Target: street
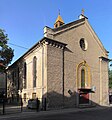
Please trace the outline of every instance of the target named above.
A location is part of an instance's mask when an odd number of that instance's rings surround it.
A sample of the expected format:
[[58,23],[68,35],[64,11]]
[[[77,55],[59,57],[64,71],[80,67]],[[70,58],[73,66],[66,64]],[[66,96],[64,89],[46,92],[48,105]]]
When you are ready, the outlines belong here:
[[16,115],[11,117],[6,117],[5,115],[0,118],[0,120],[111,120],[112,118],[112,108],[107,108],[105,109],[101,109],[84,111],[84,110],[76,112],[71,112],[73,111],[66,113],[68,112],[64,113],[65,112],[59,113],[59,112],[54,114],[50,114],[38,115],[38,113],[34,113],[29,115],[24,115],[20,113],[17,117]]

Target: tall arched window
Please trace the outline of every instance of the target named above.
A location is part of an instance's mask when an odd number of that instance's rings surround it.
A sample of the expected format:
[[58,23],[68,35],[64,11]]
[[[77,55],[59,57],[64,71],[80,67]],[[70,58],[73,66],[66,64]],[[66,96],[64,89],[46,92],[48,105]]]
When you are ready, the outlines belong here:
[[24,64],[24,85],[23,86],[25,90],[27,86],[27,79],[26,81],[27,76],[26,78],[27,74],[27,66],[25,61]]
[[81,88],[85,88],[85,70],[83,68],[81,71]]
[[37,76],[36,75],[37,71],[36,67],[37,69],[37,60],[36,55],[33,59],[33,87],[36,87],[36,80]]
[[79,88],[83,87],[87,88],[91,88],[91,73],[89,65],[85,62],[87,61],[84,61],[79,64],[78,65],[76,71],[76,87]]

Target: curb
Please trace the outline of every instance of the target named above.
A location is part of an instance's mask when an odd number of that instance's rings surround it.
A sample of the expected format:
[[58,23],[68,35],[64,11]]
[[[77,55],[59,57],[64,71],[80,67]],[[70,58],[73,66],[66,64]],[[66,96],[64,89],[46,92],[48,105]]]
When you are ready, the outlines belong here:
[[111,108],[112,106],[104,107],[96,106],[98,107],[90,108],[71,108],[61,109],[55,110],[43,111],[35,112],[37,111],[31,112],[24,112],[20,113],[22,112],[13,114],[0,115],[0,119],[15,118],[17,119],[22,118],[27,118],[28,116],[32,117],[30,116],[36,116],[40,117],[41,116],[54,115],[58,114],[59,116],[59,114],[74,113],[88,111],[101,110]]

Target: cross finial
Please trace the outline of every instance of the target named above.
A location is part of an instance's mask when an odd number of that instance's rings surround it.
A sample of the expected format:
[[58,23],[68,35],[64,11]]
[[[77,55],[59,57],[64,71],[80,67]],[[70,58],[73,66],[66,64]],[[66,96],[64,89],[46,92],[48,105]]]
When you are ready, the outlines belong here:
[[82,15],[84,15],[84,9],[82,9]]
[[59,8],[59,13],[58,13],[60,16],[60,10]]

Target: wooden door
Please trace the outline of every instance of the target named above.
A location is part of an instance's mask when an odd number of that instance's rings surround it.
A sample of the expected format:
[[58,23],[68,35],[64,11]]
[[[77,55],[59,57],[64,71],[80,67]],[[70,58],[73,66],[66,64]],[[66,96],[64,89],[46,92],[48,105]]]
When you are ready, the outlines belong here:
[[80,93],[79,96],[79,104],[89,104],[89,93]]

